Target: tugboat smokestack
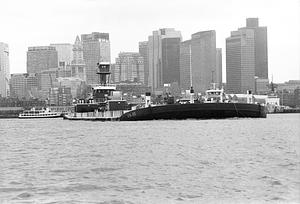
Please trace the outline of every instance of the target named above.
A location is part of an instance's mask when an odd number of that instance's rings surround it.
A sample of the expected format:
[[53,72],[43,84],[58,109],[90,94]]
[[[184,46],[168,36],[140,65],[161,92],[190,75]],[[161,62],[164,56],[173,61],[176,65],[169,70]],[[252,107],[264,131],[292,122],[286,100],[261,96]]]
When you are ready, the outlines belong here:
[[192,103],[193,105],[194,101],[194,90],[192,86],[191,85],[190,92],[190,103]]

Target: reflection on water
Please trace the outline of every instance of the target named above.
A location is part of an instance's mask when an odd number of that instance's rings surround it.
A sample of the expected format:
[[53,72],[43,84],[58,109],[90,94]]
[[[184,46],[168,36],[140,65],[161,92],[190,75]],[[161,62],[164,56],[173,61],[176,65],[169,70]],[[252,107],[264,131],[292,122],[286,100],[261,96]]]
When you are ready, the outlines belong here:
[[188,120],[176,121],[113,122],[68,121],[60,119],[25,120],[13,119],[0,121],[0,203],[176,203],[223,202],[227,203],[270,202],[300,202],[300,134],[299,126],[300,118],[299,114],[269,115],[267,119]]

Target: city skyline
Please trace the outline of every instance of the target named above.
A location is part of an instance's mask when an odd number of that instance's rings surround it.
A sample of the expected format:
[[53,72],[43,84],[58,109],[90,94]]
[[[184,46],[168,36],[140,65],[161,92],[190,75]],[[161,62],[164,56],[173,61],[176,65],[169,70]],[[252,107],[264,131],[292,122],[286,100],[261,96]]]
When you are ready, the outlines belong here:
[[[299,54],[300,48],[299,35],[300,31],[299,27],[300,21],[299,17],[300,3],[296,0],[288,1],[241,1],[233,0],[224,2],[215,0],[209,3],[193,1],[185,2],[179,0],[162,2],[155,6],[149,1],[137,1],[131,0],[124,2],[115,0],[111,1],[82,0],[68,1],[46,1],[42,3],[34,0],[24,2],[16,0],[1,2],[5,9],[0,14],[0,22],[4,32],[0,32],[0,41],[8,44],[10,52],[10,73],[26,73],[26,52],[29,46],[45,46],[58,43],[73,43],[75,37],[84,33],[99,32],[109,33],[111,44],[111,58],[113,62],[119,52],[138,52],[138,42],[145,41],[154,29],[170,27],[182,32],[182,41],[189,39],[190,35],[199,31],[216,30],[216,46],[221,48],[225,57],[225,39],[229,36],[231,31],[244,26],[246,18],[259,18],[261,26],[268,27],[269,80],[273,75],[274,82],[283,82],[292,79],[299,79]],[[226,73],[225,58],[223,58],[223,81],[226,81]],[[279,11],[285,15],[278,15]]]

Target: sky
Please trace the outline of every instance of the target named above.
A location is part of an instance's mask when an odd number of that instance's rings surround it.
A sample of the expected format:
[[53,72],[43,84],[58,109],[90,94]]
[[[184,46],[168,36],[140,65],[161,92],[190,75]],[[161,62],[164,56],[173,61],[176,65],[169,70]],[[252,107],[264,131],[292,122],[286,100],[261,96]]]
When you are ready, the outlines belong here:
[[138,52],[138,42],[147,40],[152,31],[162,28],[174,28],[182,33],[183,40],[191,39],[191,34],[201,31],[210,30],[216,30],[217,46],[223,49],[223,81],[225,81],[226,67],[225,39],[230,36],[230,32],[246,25],[246,18],[254,17],[259,18],[259,25],[268,27],[268,45],[269,79],[275,82],[280,83],[290,80],[300,80],[300,0],[0,0],[0,42],[8,43],[10,52],[10,73],[26,73],[26,52],[29,46],[41,46],[53,43],[74,43],[76,36],[93,32],[106,32],[110,33],[111,49],[111,56],[113,63],[119,52]]

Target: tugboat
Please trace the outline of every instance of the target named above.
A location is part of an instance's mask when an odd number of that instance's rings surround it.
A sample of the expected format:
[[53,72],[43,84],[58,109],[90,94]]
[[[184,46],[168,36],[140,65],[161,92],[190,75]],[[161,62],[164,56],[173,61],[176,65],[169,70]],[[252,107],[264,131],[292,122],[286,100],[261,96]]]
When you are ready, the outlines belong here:
[[68,113],[63,116],[64,119],[73,120],[87,120],[108,121],[114,121],[119,120],[120,116],[128,109],[127,101],[121,99],[119,100],[114,100],[113,97],[116,92],[116,86],[109,83],[110,69],[110,63],[105,62],[97,63],[97,73],[99,76],[99,85],[92,88],[92,96],[87,99],[82,99],[78,100],[74,108],[74,112]]
[[190,99],[189,103],[179,103],[160,105],[151,105],[151,93],[146,93],[145,107],[127,112],[123,114],[120,118],[121,121],[130,121],[147,120],[170,119],[218,119],[239,117],[262,118],[266,118],[266,114],[265,107],[259,104],[251,103],[251,94],[249,93],[248,103],[232,103],[227,99],[223,89],[216,89],[214,88],[206,91],[206,94],[204,98],[204,102],[194,101],[194,91],[192,86],[190,92]]

